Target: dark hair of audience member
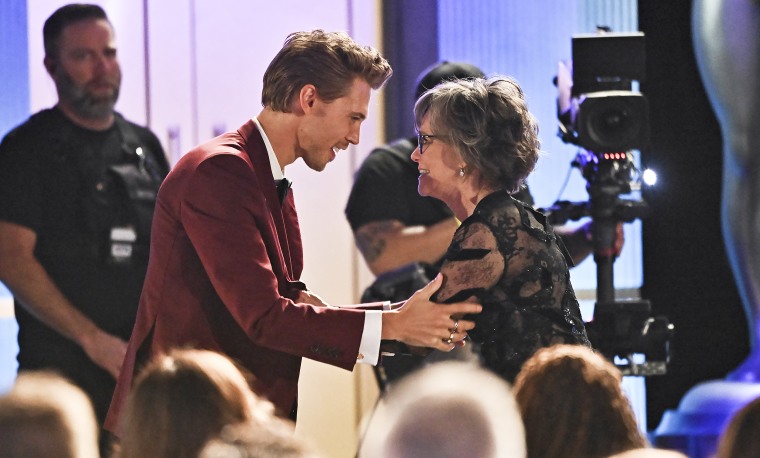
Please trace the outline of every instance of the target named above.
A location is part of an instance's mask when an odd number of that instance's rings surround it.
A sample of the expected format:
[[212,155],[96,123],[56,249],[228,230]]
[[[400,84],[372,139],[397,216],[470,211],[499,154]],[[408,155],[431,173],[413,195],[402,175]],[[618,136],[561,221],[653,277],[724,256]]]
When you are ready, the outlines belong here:
[[760,398],[757,398],[743,407],[735,413],[721,437],[719,443],[716,458],[725,458],[756,457],[760,456]]
[[603,457],[648,445],[637,424],[628,399],[622,390],[622,376],[619,370],[602,356],[587,347],[578,345],[556,345],[538,350],[523,366],[515,381],[514,393],[521,412],[526,431],[526,439],[529,458],[586,458]]
[[123,418],[121,441],[117,448],[117,455],[123,458],[195,458],[208,440],[219,434],[226,425],[243,422],[266,422],[273,417],[273,405],[260,399],[250,390],[248,382],[239,368],[228,358],[218,353],[204,350],[173,350],[167,355],[158,357],[146,366],[137,378]]
[[97,439],[98,433],[94,411],[87,395],[79,388],[56,374],[44,372],[22,372],[9,392],[0,397],[0,457],[25,458],[95,458],[99,456]]

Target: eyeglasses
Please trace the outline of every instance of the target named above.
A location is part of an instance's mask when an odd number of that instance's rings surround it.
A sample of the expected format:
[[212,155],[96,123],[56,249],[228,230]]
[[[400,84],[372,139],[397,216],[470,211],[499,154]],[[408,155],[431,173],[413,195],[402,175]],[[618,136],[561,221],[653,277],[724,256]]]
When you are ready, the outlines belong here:
[[437,135],[427,135],[418,133],[417,138],[418,136],[418,145],[420,152],[420,154],[423,154],[425,146],[426,145],[432,141],[429,139],[435,138],[439,138],[443,136]]

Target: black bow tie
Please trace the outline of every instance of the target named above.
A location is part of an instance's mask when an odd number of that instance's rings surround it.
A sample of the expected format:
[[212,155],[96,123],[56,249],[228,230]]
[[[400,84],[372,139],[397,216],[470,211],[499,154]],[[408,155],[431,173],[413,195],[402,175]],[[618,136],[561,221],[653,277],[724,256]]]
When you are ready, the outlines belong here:
[[277,192],[279,199],[282,204],[292,184],[292,182],[285,178],[284,178],[280,180],[275,180],[276,184]]

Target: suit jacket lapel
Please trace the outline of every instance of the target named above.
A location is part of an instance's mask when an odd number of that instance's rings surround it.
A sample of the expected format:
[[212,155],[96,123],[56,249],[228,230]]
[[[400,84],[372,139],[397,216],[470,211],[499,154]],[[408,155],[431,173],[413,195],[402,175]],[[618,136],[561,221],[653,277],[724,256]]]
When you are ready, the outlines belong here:
[[[244,149],[249,156],[270,212],[270,223],[276,235],[280,246],[278,250],[281,264],[286,275],[285,280],[290,281],[296,280],[300,276],[301,242],[293,198],[293,191],[289,192],[284,202],[280,203],[273,177],[266,147],[254,121],[250,120],[238,130],[244,141]],[[295,245],[298,253],[293,253],[299,261],[294,265],[291,253],[291,244]],[[284,224],[287,217],[288,225]]]

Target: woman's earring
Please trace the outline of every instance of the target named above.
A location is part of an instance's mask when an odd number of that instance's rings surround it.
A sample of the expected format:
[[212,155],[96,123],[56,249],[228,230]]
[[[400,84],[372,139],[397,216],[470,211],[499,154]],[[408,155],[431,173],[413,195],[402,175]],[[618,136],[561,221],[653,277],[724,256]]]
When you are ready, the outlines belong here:
[[465,175],[465,171],[464,167],[460,167],[458,171],[458,175],[461,177],[464,177]]

